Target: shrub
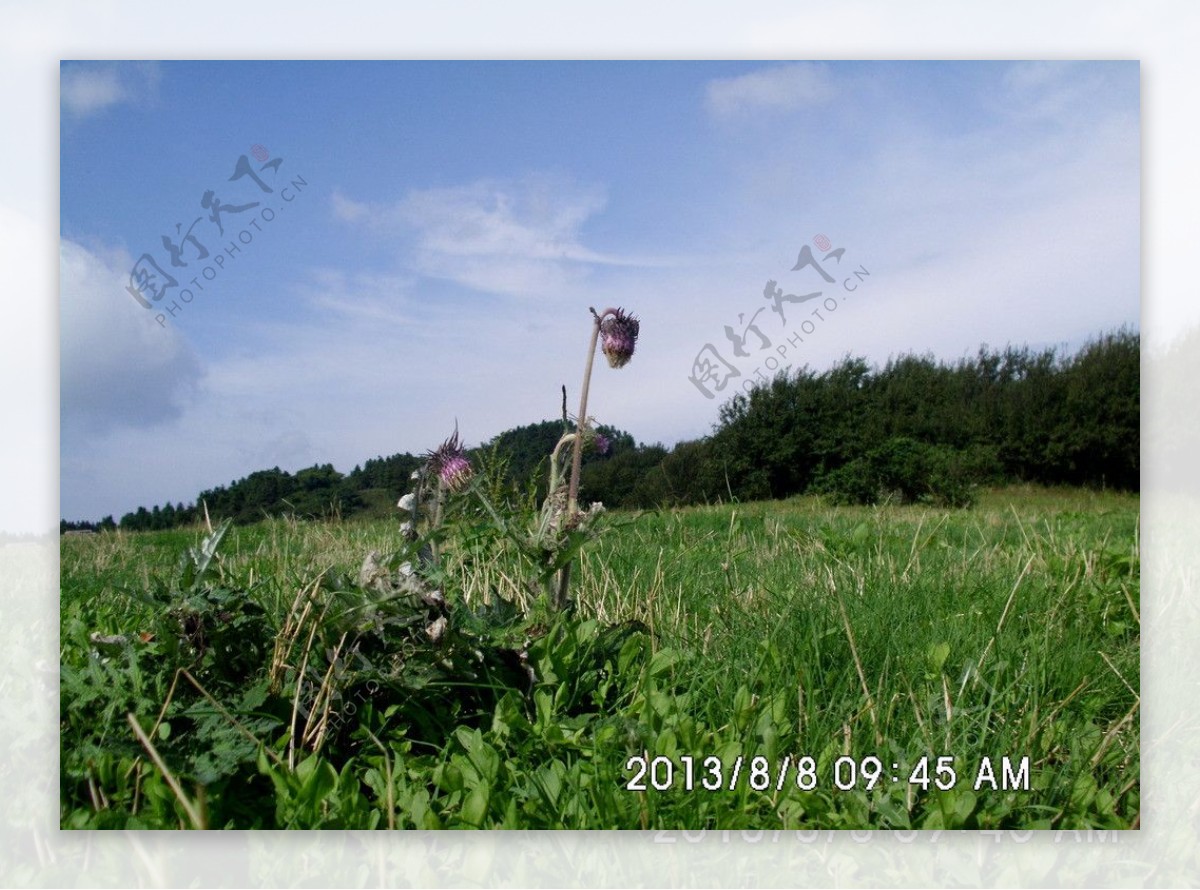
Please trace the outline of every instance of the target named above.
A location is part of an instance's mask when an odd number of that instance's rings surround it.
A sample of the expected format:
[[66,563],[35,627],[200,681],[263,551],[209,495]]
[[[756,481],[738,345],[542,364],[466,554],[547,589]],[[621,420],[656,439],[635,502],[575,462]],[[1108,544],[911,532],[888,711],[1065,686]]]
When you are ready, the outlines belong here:
[[815,487],[818,492],[829,495],[835,503],[864,505],[885,502],[910,503],[931,503],[939,506],[966,507],[973,505],[975,480],[990,465],[985,451],[953,449],[947,446],[931,445],[906,437],[893,437],[880,446],[823,475]]

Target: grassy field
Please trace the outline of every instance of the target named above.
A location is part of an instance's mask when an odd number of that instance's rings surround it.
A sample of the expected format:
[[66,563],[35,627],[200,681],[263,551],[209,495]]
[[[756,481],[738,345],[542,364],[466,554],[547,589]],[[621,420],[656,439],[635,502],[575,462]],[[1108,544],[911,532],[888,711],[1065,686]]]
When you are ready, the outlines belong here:
[[439,576],[445,607],[383,592],[358,574],[366,553],[395,554],[402,546],[397,522],[309,524],[275,520],[229,531],[215,552],[200,545],[207,530],[63,537],[61,557],[61,822],[63,827],[598,828],[1127,828],[1139,825],[1139,503],[1136,495],[1008,487],[984,493],[970,510],[941,510],[922,506],[832,507],[813,498],[607,516],[605,532],[581,550],[573,574],[575,609],[554,615],[536,600],[512,547],[465,521],[445,547]]

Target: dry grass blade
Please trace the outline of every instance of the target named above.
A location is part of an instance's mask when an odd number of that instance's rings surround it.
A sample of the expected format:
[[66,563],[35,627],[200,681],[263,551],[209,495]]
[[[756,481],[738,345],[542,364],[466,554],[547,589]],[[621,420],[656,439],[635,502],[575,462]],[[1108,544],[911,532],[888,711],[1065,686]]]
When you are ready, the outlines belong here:
[[1136,623],[1140,626],[1140,614],[1134,603],[1127,585],[1121,583],[1121,590],[1124,596]]
[[1098,765],[1105,752],[1115,738],[1118,731],[1127,723],[1131,722],[1133,716],[1140,707],[1140,697],[1138,697],[1129,711],[1112,726],[1106,733],[1091,760],[1090,764],[1093,769]]
[[951,727],[953,719],[953,710],[948,683],[944,673],[941,678],[943,689],[944,703],[946,714],[946,731],[944,747],[949,750],[951,742]]
[[269,674],[270,685],[273,692],[278,691],[283,681],[292,649],[312,609],[320,584],[321,574],[310,583],[300,588],[288,612],[283,625],[276,638]]
[[882,746],[883,741],[879,726],[874,700],[869,685],[866,680],[864,671],[843,599],[830,569],[829,579],[835,593],[854,662],[867,701],[868,709],[872,722],[877,745]]
[[314,752],[319,750],[327,728],[329,715],[331,711],[335,692],[334,671],[338,663],[338,657],[349,633],[343,633],[331,656],[329,665],[323,677],[308,715],[302,737],[303,742]]
[[127,712],[126,716],[129,724],[135,735],[146,751],[183,807],[194,829],[201,830],[206,828],[205,820],[202,812],[187,796],[163,761],[157,750],[132,713]]
[[303,695],[304,682],[307,666],[316,632],[319,622],[313,622],[302,657],[301,663],[296,675],[296,686],[293,698],[293,705],[290,723],[288,760],[289,770],[295,767],[296,724]]
[[1138,697],[1138,693],[1129,683],[1107,655],[1102,651],[1097,651],[1099,655],[1127,689],[1135,698]]

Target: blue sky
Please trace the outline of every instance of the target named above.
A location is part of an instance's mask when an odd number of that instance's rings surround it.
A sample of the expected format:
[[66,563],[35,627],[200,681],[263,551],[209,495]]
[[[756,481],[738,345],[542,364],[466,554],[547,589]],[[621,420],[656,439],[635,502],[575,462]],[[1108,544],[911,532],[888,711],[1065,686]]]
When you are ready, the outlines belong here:
[[[954,359],[987,344],[1078,345],[1091,334],[1140,321],[1139,66],[1137,62],[761,63],[67,62],[61,66],[61,507],[64,518],[93,518],[194,495],[263,467],[331,462],[343,472],[370,456],[432,448],[458,424],[469,444],[557,413],[562,383],[576,397],[590,324],[587,306],[623,305],[643,319],[638,355],[620,372],[597,368],[590,412],[646,441],[672,442],[709,433],[722,399],[775,363],[824,367],[849,352],[878,362],[911,350]],[[176,289],[148,312],[124,290],[143,252],[172,272],[161,237],[191,228],[210,256],[184,241]],[[725,388],[708,400],[689,376],[707,344],[725,360]],[[762,293],[768,279],[796,297],[821,290],[838,308],[800,328],[817,302],[772,306]],[[213,273],[165,325],[155,319],[207,265]],[[209,189],[226,205],[259,207],[224,214],[222,236],[200,203]],[[812,268],[791,270],[805,244],[815,253],[836,281],[827,285]],[[272,191],[230,177],[243,154]],[[739,331],[756,323],[738,357],[724,327]],[[244,231],[252,237],[218,267],[212,263]],[[852,293],[842,285],[853,269],[867,270]]]

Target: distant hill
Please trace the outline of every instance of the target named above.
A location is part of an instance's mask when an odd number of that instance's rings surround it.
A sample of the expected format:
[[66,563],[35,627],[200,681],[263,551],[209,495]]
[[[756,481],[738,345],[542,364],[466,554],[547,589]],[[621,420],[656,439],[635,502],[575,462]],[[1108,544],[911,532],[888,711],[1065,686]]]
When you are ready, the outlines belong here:
[[[110,515],[98,521],[60,521],[60,533],[96,531],[117,528],[136,531],[168,529],[203,521],[205,507],[211,519],[230,518],[237,524],[247,524],[272,516],[291,516],[307,519],[395,517],[397,500],[411,488],[411,476],[424,462],[426,456],[402,453],[368,459],[345,475],[329,464],[320,464],[291,473],[276,467],[258,471],[224,485],[201,491],[192,502],[141,507],[122,516],[118,524]],[[504,482],[522,491],[533,483],[540,498],[545,495],[547,458],[564,430],[563,421],[543,421],[507,430],[468,452],[477,468],[489,463],[499,466]],[[597,429],[611,441],[609,455],[585,454],[585,466],[596,464],[623,452],[638,449],[631,434],[605,425]]]

